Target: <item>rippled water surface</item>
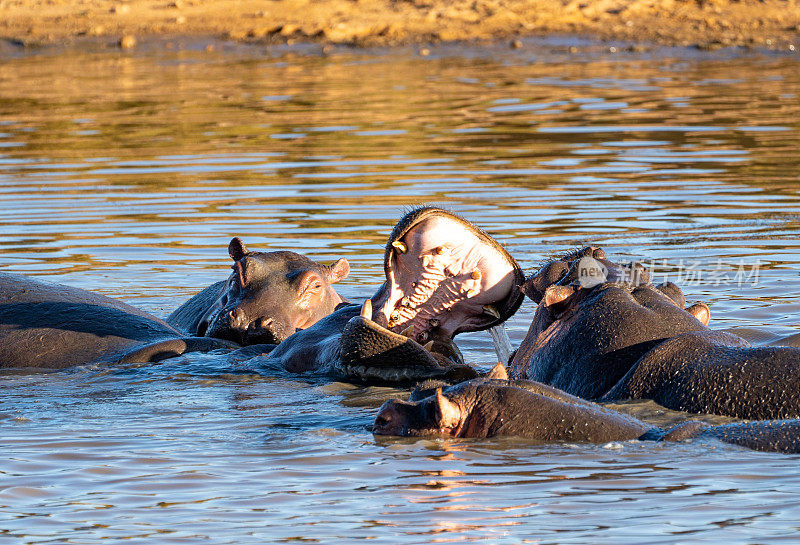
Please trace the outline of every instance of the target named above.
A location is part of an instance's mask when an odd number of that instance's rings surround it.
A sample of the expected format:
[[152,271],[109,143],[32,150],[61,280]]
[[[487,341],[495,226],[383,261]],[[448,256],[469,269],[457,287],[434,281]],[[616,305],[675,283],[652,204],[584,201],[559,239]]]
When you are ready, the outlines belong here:
[[[353,269],[339,291],[354,300],[369,296],[383,280],[382,247],[394,223],[409,205],[430,202],[449,206],[496,236],[529,272],[552,254],[592,241],[623,260],[638,259],[683,287],[689,299],[709,302],[715,327],[736,330],[758,343],[796,332],[800,323],[800,59],[793,57],[675,52],[607,54],[588,46],[574,55],[553,44],[519,50],[434,50],[430,56],[382,52],[244,49],[207,51],[148,48],[136,53],[46,53],[1,61],[0,75],[0,269],[99,291],[164,316],[196,291],[227,276],[229,238],[239,235],[252,249],[294,249],[326,263],[345,256]],[[375,439],[368,430],[378,405],[398,390],[359,387],[305,377],[219,374],[211,356],[195,356],[157,366],[123,370],[91,369],[0,376],[0,535],[14,542],[255,543],[274,541],[334,542],[365,537],[384,544],[473,541],[555,543],[792,542],[800,531],[800,457],[759,453],[708,441],[685,444],[535,445],[516,440],[466,441]],[[467,360],[487,367],[495,357],[487,334],[471,334],[459,341]],[[682,418],[648,403],[622,407],[659,424]],[[506,326],[514,344],[522,341],[534,308],[529,302]]]

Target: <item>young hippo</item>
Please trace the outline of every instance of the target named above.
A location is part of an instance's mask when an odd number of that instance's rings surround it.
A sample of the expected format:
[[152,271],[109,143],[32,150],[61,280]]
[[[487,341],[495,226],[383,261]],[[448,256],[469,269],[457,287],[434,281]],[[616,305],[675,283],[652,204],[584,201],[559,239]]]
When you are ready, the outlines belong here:
[[188,337],[160,319],[134,307],[113,299],[77,288],[41,281],[10,273],[0,273],[0,368],[36,368],[59,369],[84,364],[154,362],[188,352],[205,351],[222,348],[238,348],[237,344],[218,339]]
[[501,323],[516,311],[522,300],[521,285],[524,279],[520,268],[511,256],[491,237],[467,221],[440,208],[425,207],[410,211],[398,222],[387,243],[384,258],[386,281],[371,299],[360,308],[355,305],[344,306],[307,329],[298,332],[281,343],[269,354],[265,365],[296,372],[315,372],[361,382],[411,382],[433,377],[460,379],[476,376],[475,371],[464,362],[452,339],[460,332],[484,330]]
[[228,280],[218,282],[198,293],[171,314],[166,321],[173,326],[192,335],[211,337],[231,340],[243,345],[260,344],[278,344],[299,329],[306,329],[335,310],[337,306],[345,302],[331,286],[349,275],[349,264],[343,257],[330,266],[322,265],[302,255],[288,251],[260,252],[248,251],[241,239],[234,237],[230,243],[227,251],[234,262],[233,271]]
[[658,429],[636,419],[536,382],[515,380],[475,379],[444,388],[437,388],[433,394],[415,392],[409,402],[389,400],[380,408],[372,431],[377,435],[416,436],[437,436],[467,438],[481,438],[503,436],[515,436],[533,439],[544,443],[563,442],[600,443],[638,439],[676,441],[694,438],[712,438],[758,450],[800,454],[800,420],[764,421],[713,426],[698,422],[687,422],[668,430]]
[[707,327],[710,314],[707,305],[696,304],[684,310],[685,299],[680,289],[670,282],[662,285],[604,282],[587,288],[562,281],[546,286],[527,336],[509,364],[512,376],[550,384],[582,398],[606,401],[633,398],[651,399],[668,408],[681,411],[717,414],[752,419],[800,418],[800,349],[784,347],[751,347],[744,339],[728,333],[713,331]]

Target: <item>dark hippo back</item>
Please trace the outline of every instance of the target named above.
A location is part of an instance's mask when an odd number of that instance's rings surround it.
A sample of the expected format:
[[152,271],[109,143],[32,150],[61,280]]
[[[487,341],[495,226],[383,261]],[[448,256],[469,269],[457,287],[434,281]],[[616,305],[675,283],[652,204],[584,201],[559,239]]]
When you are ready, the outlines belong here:
[[665,341],[645,355],[637,365],[605,396],[604,400],[629,399],[651,399],[668,408],[688,412],[718,414],[750,419],[779,419],[800,418],[800,349],[787,347],[751,347],[741,338],[724,332],[704,331],[684,334]]
[[[176,341],[186,350],[181,334],[167,323],[141,310],[111,298],[72,287],[32,279],[16,274],[0,273],[0,368],[32,367],[57,369],[94,362],[110,362],[120,359],[133,350],[164,341]],[[149,359],[168,349],[174,351],[176,347],[166,344],[146,354]]]
[[596,399],[608,392],[637,362],[643,355],[663,341],[678,334],[708,329],[692,315],[676,305],[672,299],[653,286],[607,283],[590,289],[578,288],[573,296],[561,303],[548,308],[544,300],[539,306],[528,334],[510,364],[512,375],[549,384],[582,398]]

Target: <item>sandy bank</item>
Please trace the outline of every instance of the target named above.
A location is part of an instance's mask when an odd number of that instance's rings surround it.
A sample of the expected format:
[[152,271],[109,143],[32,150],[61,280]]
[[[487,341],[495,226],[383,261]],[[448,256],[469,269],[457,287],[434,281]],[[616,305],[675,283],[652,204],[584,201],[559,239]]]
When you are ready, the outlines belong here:
[[800,4],[795,0],[388,0],[139,0],[121,1],[91,0],[0,0],[0,37],[27,46],[64,44],[100,36],[125,47],[135,46],[136,40],[154,36],[206,36],[246,42],[273,42],[299,40],[366,45],[387,45],[457,40],[512,40],[521,36],[575,33],[601,38],[712,48],[736,45],[800,51]]

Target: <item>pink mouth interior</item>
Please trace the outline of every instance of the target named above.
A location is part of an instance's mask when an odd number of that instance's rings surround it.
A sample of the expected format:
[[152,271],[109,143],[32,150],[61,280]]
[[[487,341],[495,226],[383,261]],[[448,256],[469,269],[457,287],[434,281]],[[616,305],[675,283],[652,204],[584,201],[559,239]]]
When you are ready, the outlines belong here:
[[515,286],[515,267],[501,251],[454,218],[435,214],[415,225],[394,243],[387,265],[388,298],[377,311],[377,318],[387,324],[390,330],[401,333],[423,344],[435,335],[451,337],[458,332],[478,330],[498,319],[485,306],[504,300]]

